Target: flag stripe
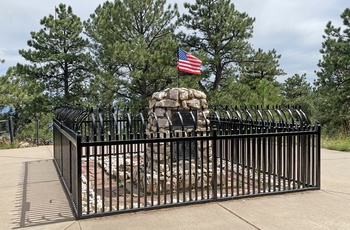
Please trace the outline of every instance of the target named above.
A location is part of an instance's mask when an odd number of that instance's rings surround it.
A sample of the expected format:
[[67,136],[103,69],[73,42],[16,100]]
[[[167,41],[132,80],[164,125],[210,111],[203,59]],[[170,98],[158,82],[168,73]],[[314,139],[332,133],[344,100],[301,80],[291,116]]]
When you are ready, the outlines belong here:
[[201,74],[200,68],[202,61],[197,58],[191,54],[187,52],[186,52],[180,48],[178,48],[178,52],[177,67],[178,70],[184,72],[192,74]]

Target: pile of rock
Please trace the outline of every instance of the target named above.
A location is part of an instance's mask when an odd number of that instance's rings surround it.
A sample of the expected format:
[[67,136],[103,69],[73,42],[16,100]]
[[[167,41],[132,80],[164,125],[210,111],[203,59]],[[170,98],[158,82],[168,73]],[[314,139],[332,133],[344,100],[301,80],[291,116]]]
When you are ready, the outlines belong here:
[[0,135],[0,146],[3,145],[10,145],[10,140],[8,136],[6,135]]
[[[81,175],[82,183],[82,212],[83,214],[87,214],[88,209],[88,205],[89,207],[90,212],[94,212],[95,208],[95,197],[96,195],[92,187],[90,182],[88,182],[85,176],[83,175]],[[97,198],[97,208],[98,212],[102,211],[102,201],[100,195],[97,195],[96,200]],[[89,193],[87,191],[87,184],[89,183]],[[88,193],[89,195],[89,204],[88,201]]]
[[[146,190],[148,193],[157,191],[160,186],[160,192],[173,190],[184,187],[189,190],[195,186],[204,187],[208,185],[211,179],[212,145],[210,141],[204,144],[196,141],[189,143],[182,143],[181,155],[191,150],[185,149],[185,145],[191,145],[195,150],[189,158],[174,160],[174,147],[172,142],[165,142],[147,146],[146,154],[147,170],[140,172],[134,169],[133,173],[137,176],[139,175],[144,182],[141,186],[146,185]],[[148,122],[146,132],[148,138],[155,137],[158,133],[162,137],[170,137],[171,130],[173,136],[185,137],[191,135],[195,132],[202,132],[202,135],[207,135],[205,131],[209,131],[209,120],[205,119],[209,115],[208,104],[206,100],[206,95],[202,92],[194,89],[182,88],[174,88],[154,93],[149,103]],[[172,127],[176,115],[176,111],[192,111],[193,117],[190,117],[186,126],[176,127]],[[153,177],[153,185],[151,179]]]
[[[205,131],[208,124],[209,126],[209,120],[205,120],[205,117],[209,115],[208,104],[206,100],[206,95],[202,92],[194,89],[180,88],[174,88],[170,89],[166,89],[163,91],[154,93],[149,103],[148,122],[146,133],[149,137],[151,133],[155,134],[157,131],[157,124],[158,122],[159,132],[162,133],[169,133],[169,129],[170,125],[166,117],[165,113],[167,113],[170,119],[173,120],[171,111],[177,109],[198,111],[196,119],[197,123],[197,131]],[[193,130],[193,127],[186,127],[185,131],[188,132]],[[155,119],[154,114],[156,117]]]
[[21,141],[18,146],[18,148],[26,148],[32,146],[28,143],[29,142]]
[[[125,183],[131,183],[131,175],[133,171],[137,170],[139,163],[140,163],[139,171],[142,172],[144,171],[144,154],[140,153],[138,159],[138,154],[126,153],[127,154],[122,154],[118,156],[113,155],[112,157],[111,155],[111,161],[110,163],[109,156],[105,157],[103,161],[102,162],[102,157],[98,157],[98,165],[105,170],[105,172],[115,178],[118,178],[117,183],[118,181],[118,186],[125,186]],[[134,178],[137,178],[137,176],[134,172]],[[112,171],[109,171],[111,167]]]

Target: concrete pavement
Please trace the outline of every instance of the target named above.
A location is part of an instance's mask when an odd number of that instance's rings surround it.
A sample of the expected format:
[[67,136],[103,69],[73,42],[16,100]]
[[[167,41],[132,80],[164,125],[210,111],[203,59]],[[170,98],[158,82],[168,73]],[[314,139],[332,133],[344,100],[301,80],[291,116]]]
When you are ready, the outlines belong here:
[[150,229],[154,230],[191,229],[350,229],[350,153],[322,149],[321,190],[259,197],[220,202],[215,202],[198,205],[184,206],[175,208],[116,215],[107,217],[82,220],[75,220],[69,208],[69,204],[56,172],[52,158],[52,146],[43,146],[23,149],[0,150],[0,229],[55,229],[59,230],[117,229]]

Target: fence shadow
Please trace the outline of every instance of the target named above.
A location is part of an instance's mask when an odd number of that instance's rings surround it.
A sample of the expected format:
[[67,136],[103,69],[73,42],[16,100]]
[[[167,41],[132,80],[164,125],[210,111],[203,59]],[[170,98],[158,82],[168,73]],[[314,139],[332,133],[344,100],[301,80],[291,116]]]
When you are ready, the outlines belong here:
[[39,161],[24,162],[16,196],[15,210],[15,216],[12,222],[13,226],[13,229],[25,228],[29,227],[46,225],[56,223],[75,220],[71,210],[70,205],[60,182],[54,165],[53,160],[43,160]]

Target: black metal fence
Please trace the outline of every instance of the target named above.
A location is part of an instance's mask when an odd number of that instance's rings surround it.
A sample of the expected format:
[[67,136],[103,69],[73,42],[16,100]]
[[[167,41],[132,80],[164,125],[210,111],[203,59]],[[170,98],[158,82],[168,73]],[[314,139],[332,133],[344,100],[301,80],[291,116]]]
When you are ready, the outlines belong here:
[[303,111],[298,108],[234,108],[212,109],[207,119],[205,130],[198,130],[172,129],[171,124],[168,132],[147,133],[147,119],[140,113],[135,115],[115,109],[106,112],[101,110],[87,110],[78,106],[66,106],[59,111],[54,119],[54,159],[72,203],[77,218],[82,218],[181,205],[195,203],[307,190],[320,189],[320,125],[312,126]]
[[0,120],[0,138],[5,138],[3,137],[9,138],[11,145],[14,141],[14,130],[12,117],[10,115],[9,119],[5,120]]

